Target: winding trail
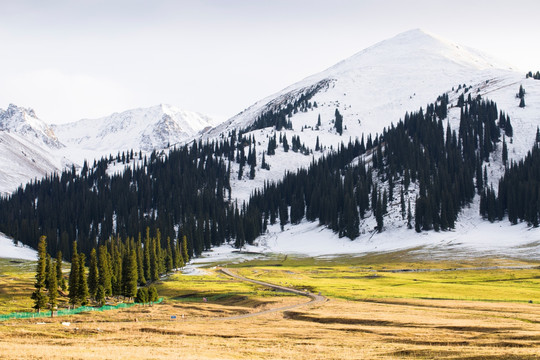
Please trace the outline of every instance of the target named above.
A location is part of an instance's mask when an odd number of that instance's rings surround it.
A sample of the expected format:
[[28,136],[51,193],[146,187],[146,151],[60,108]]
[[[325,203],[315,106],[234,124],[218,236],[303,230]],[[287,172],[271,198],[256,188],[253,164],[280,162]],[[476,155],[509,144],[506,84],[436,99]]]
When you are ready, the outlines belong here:
[[248,282],[275,289],[279,291],[291,293],[307,297],[311,299],[309,302],[291,305],[269,309],[258,312],[246,314],[227,317],[214,318],[213,320],[235,320],[259,316],[271,313],[283,311],[324,302],[328,299],[321,295],[313,293],[307,291],[303,291],[270,283],[251,279],[244,277],[232,272],[228,269],[221,268],[219,271],[226,275],[241,281]]

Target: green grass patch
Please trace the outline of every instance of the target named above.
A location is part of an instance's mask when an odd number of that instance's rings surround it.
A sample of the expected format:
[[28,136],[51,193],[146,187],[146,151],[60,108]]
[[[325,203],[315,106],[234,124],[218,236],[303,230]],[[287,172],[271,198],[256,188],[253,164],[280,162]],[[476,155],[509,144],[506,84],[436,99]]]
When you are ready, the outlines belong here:
[[390,259],[385,255],[366,257],[346,257],[331,259],[303,258],[285,258],[278,266],[274,266],[275,259],[268,260],[267,265],[263,259],[236,265],[236,271],[243,276],[300,289],[309,289],[327,296],[351,300],[359,300],[373,298],[402,298],[526,302],[532,301],[536,303],[540,303],[540,268],[516,269],[477,269],[485,267],[524,266],[539,265],[530,262],[502,259],[487,259],[423,262],[404,262],[404,257],[391,254],[393,261],[385,262]]

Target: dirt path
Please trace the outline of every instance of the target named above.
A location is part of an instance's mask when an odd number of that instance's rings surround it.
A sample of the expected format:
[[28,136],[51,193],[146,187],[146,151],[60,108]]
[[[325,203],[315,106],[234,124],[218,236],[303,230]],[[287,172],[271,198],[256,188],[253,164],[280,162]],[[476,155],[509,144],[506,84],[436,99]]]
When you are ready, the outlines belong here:
[[301,291],[296,289],[273,284],[244,277],[232,272],[227,269],[221,268],[220,271],[226,275],[241,281],[248,282],[275,289],[279,291],[291,293],[307,297],[311,299],[309,302],[275,308],[269,309],[263,311],[252,313],[228,317],[216,318],[213,320],[232,320],[241,319],[264,315],[270,313],[283,311],[324,302],[328,299],[321,295],[312,293],[307,291]]

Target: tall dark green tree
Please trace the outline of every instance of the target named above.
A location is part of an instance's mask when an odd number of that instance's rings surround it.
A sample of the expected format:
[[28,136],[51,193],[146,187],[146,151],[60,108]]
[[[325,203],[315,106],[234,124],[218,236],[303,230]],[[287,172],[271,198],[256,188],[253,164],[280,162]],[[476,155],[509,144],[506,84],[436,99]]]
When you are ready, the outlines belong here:
[[339,135],[342,135],[343,131],[343,117],[340,113],[338,109],[336,107],[335,114],[335,120],[334,124],[336,131]]
[[41,236],[39,241],[38,248],[38,260],[36,269],[36,273],[35,277],[36,281],[34,284],[35,290],[31,296],[34,301],[34,309],[39,313],[46,306],[47,302],[47,297],[45,294],[45,282],[48,276],[46,272],[47,252],[46,236]]
[[51,317],[55,316],[54,315],[54,312],[57,306],[58,302],[58,285],[56,267],[52,265],[50,271],[49,275],[49,279],[48,296],[51,313]]
[[80,264],[79,255],[77,249],[77,242],[73,241],[73,246],[71,260],[71,266],[68,285],[69,289],[69,302],[74,306],[80,303],[80,283],[79,285],[80,277]]
[[137,261],[136,254],[134,248],[127,255],[127,260],[124,272],[124,278],[123,276],[124,284],[124,296],[130,298],[134,298],[137,292],[137,282],[138,278],[137,273],[138,275],[137,268]]
[[86,257],[84,253],[80,253],[79,256],[78,282],[78,287],[77,285],[78,290],[77,299],[78,303],[85,305],[88,303],[88,299],[89,295],[87,279],[85,265]]
[[98,262],[97,253],[95,248],[92,248],[90,255],[89,265],[88,278],[88,288],[90,297],[95,299],[96,297],[97,288],[99,284]]

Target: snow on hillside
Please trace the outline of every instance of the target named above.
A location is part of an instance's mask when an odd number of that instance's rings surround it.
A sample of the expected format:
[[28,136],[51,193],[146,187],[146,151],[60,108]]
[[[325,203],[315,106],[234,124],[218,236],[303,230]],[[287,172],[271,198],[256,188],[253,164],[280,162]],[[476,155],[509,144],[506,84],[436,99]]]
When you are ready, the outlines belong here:
[[0,233],[0,258],[7,258],[29,260],[37,260],[37,251],[27,246],[21,244],[15,245],[12,239],[8,237],[2,233]]
[[213,119],[198,113],[181,110],[175,107],[163,104],[147,108],[129,110],[98,119],[84,119],[70,124],[57,125],[53,127],[61,142],[66,145],[64,155],[68,156],[81,165],[84,159],[90,160],[111,154],[115,155],[119,152],[132,150],[137,151],[142,150],[147,152],[157,149],[162,149],[190,138],[194,137],[216,125]]
[[[415,111],[435,101],[438,95],[449,93],[450,105],[448,120],[453,130],[459,130],[460,109],[455,106],[459,95],[464,93],[465,84],[472,97],[479,96],[497,102],[498,108],[510,116],[515,136],[506,139],[510,160],[521,160],[533,146],[537,128],[540,124],[540,81],[526,78],[523,74],[512,71],[509,67],[478,52],[443,40],[419,30],[414,30],[397,36],[365,50],[321,73],[308,78],[260,101],[205,135],[211,137],[236,129],[247,128],[262,112],[278,109],[324,80],[326,84],[310,101],[318,106],[294,113],[290,119],[294,129],[277,132],[287,137],[289,145],[294,134],[314,152],[307,156],[290,151],[285,153],[280,143],[275,156],[265,156],[271,171],[261,169],[262,152],[267,148],[269,138],[276,133],[272,128],[251,131],[244,136],[255,136],[258,155],[256,179],[250,181],[245,167],[243,179],[238,180],[238,164],[233,163],[231,179],[233,191],[232,196],[240,202],[247,201],[253,190],[262,187],[266,181],[279,181],[285,172],[306,166],[329,150],[362,135],[381,133],[384,127],[397,122],[408,111]],[[272,227],[268,234],[258,239],[258,251],[269,252],[300,253],[310,255],[337,254],[359,254],[375,251],[387,251],[418,247],[430,255],[447,255],[487,254],[534,258],[540,256],[540,230],[527,228],[526,224],[510,225],[506,219],[492,224],[480,218],[477,197],[470,208],[463,210],[453,231],[424,233],[420,235],[406,228],[406,221],[401,218],[398,201],[390,205],[389,213],[385,218],[385,233],[373,234],[375,220],[370,216],[362,221],[360,238],[354,241],[339,238],[329,230],[310,223],[292,226],[282,233],[278,227]],[[485,164],[488,170],[489,182],[495,189],[504,169],[501,159],[502,144]],[[340,137],[336,132],[332,121],[336,107],[344,117],[344,133]],[[526,89],[526,108],[519,108],[516,97],[520,84]],[[406,202],[410,197],[413,208],[417,189],[413,186],[406,195]],[[314,151],[317,138],[325,150],[321,152]],[[315,129],[318,115],[322,120],[321,128]],[[399,187],[393,197],[399,199]]]
[[[226,135],[234,129],[244,129],[253,123],[260,114],[270,110],[275,110],[298,98],[302,94],[318,86],[319,90],[309,101],[318,104],[305,111],[295,112],[290,118],[294,129],[281,132],[287,136],[289,144],[293,135],[300,136],[301,142],[313,151],[318,137],[324,149],[328,151],[363,135],[381,133],[383,129],[398,121],[408,111],[415,111],[435,101],[439,95],[461,85],[483,84],[488,78],[494,85],[499,81],[515,83],[524,78],[523,74],[516,73],[507,65],[475,50],[451,43],[421,30],[411,30],[372,46],[320,73],[309,77],[285,89],[258,102],[239,114],[205,134],[203,138],[213,138]],[[270,165],[270,171],[262,170],[258,172],[259,177],[252,181],[237,180],[233,173],[233,196],[241,202],[247,200],[252,190],[261,187],[265,180],[279,180],[285,171],[293,171],[299,167],[306,166],[322,154],[314,151],[311,156],[280,152],[279,145],[275,156],[267,156],[266,160]],[[269,137],[273,136],[274,130],[267,128],[250,132],[248,136],[254,135],[257,141],[258,163],[260,167],[263,152],[267,147]],[[336,108],[343,116],[344,135],[337,134],[333,124]],[[320,114],[321,127],[316,126]],[[491,91],[497,91],[496,87],[490,87]]]

